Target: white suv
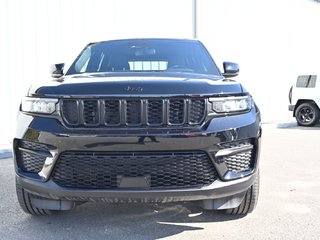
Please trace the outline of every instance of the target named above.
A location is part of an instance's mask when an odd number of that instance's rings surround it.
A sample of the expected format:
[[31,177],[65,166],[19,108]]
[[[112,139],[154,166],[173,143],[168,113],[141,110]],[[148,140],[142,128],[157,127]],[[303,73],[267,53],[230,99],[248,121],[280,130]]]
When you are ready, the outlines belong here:
[[289,102],[290,100],[289,110],[293,112],[293,116],[296,118],[298,125],[305,126],[312,126],[316,124],[319,120],[320,108],[320,85],[319,80],[317,81],[317,75],[300,75],[297,79],[296,84],[290,88],[289,95]]

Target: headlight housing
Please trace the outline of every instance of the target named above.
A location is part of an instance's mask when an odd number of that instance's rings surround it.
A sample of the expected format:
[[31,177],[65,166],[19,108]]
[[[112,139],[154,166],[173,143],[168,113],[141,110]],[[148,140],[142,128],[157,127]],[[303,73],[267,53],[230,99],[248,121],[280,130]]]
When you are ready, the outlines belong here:
[[251,110],[252,106],[252,100],[250,96],[233,96],[231,97],[221,97],[209,98],[209,102],[211,103],[212,110],[217,113],[230,113],[245,112]]
[[51,114],[55,112],[56,110],[56,105],[58,101],[58,99],[48,98],[38,98],[26,97],[22,100],[21,109],[22,111],[27,112],[34,113],[47,114]]

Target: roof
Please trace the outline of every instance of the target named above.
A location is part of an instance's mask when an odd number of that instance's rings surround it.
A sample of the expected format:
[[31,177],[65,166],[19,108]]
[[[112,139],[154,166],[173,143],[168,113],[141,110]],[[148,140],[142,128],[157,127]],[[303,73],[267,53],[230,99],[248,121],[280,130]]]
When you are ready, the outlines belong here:
[[108,42],[118,42],[125,41],[123,42],[138,41],[170,41],[187,42],[198,42],[200,41],[196,39],[192,39],[172,38],[130,38],[126,39],[118,39],[108,40],[95,42],[89,43],[92,44]]

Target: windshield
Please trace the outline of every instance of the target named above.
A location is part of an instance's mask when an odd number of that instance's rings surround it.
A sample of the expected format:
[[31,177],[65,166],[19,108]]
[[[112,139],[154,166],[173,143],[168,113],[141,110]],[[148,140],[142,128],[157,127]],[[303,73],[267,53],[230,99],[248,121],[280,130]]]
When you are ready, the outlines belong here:
[[175,72],[189,72],[214,75],[220,75],[220,73],[208,52],[200,42],[191,40],[182,40],[139,39],[135,40],[127,40],[111,41],[96,43],[87,46],[76,59],[66,74],[92,73],[101,72],[154,72],[158,71]]

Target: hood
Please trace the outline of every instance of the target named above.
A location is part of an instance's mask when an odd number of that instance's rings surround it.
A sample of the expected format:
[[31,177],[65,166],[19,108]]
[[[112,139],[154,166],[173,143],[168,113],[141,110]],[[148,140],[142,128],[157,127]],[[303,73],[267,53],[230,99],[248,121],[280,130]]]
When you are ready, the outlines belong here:
[[39,85],[32,86],[29,91],[28,96],[36,96],[40,97],[47,96],[67,97],[76,96],[101,96],[105,95],[112,96],[119,96],[124,95],[128,96],[155,95],[202,95],[233,94],[243,93],[243,89],[239,83],[235,81],[225,79],[221,76],[212,76],[187,73],[113,73],[103,73],[99,74],[81,74],[68,76]]

